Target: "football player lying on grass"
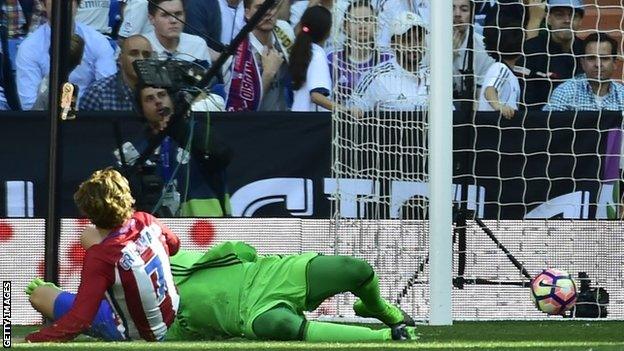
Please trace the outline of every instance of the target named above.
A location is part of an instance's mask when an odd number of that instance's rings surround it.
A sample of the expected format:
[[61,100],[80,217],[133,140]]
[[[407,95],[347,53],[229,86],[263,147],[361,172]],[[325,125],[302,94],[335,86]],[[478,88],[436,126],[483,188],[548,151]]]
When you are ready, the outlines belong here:
[[[267,340],[293,340],[339,342],[406,340],[417,338],[413,320],[399,308],[391,304],[380,296],[378,277],[367,262],[350,256],[326,256],[313,253],[283,256],[258,256],[254,248],[242,242],[231,241],[216,245],[205,253],[181,250],[171,258],[171,267],[180,298],[180,306],[175,320],[164,339],[170,341],[211,340],[238,337]],[[351,292],[359,298],[353,306],[356,315],[364,317],[374,317],[386,324],[389,328],[374,330],[367,327],[337,324],[307,320],[302,311],[314,311],[325,299],[343,292]],[[71,301],[57,297],[67,294],[51,284],[36,279],[28,287],[32,306],[47,317],[57,319]],[[111,332],[119,328],[118,319],[110,314],[99,313],[87,333],[109,340],[120,340]],[[96,244],[100,238],[86,230],[81,241],[87,247]],[[101,309],[115,311],[112,307],[106,307],[108,301],[103,301]]]
[[111,340],[143,339],[149,341],[162,340],[175,318],[179,303],[179,297],[174,284],[169,262],[169,254],[175,254],[179,247],[179,240],[170,230],[149,214],[133,210],[134,201],[126,178],[112,168],[94,172],[91,177],[82,183],[74,195],[74,199],[80,211],[88,217],[95,226],[85,230],[83,238],[89,240],[81,275],[81,281],[77,294],[65,293],[39,279],[34,280],[27,289],[33,306],[47,317],[54,319],[53,324],[27,336],[26,340],[30,342],[68,341],[89,328],[98,336]]

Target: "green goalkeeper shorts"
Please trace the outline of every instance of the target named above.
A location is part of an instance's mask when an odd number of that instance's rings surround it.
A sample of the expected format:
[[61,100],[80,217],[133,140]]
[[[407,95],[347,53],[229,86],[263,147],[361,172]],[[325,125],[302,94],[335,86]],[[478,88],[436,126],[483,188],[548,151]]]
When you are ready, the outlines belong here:
[[178,291],[181,299],[178,314],[174,323],[169,329],[166,340],[170,341],[195,340],[210,340],[234,337],[256,338],[253,328],[253,321],[261,314],[279,305],[286,306],[300,315],[306,310],[307,286],[306,270],[309,263],[318,253],[305,253],[300,255],[278,256],[261,256],[254,262],[246,262],[224,267],[207,268],[195,272],[185,281],[178,285]]

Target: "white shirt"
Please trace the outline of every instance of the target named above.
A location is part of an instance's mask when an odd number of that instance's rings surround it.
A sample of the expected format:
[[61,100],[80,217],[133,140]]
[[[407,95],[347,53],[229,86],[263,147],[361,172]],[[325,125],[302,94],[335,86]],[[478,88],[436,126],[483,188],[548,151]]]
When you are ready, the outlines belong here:
[[517,110],[520,97],[520,88],[518,79],[510,69],[503,62],[495,62],[488,69],[483,80],[483,85],[479,96],[478,111],[495,111],[485,97],[485,91],[487,87],[494,87],[498,93],[499,102],[509,106]]
[[351,104],[361,109],[369,111],[375,109],[386,111],[414,111],[426,109],[428,105],[428,96],[429,84],[428,80],[429,72],[429,67],[425,66],[421,66],[416,74],[406,70],[397,63],[396,59],[392,59],[376,66],[360,80],[353,94]]
[[126,38],[135,34],[141,34],[145,35],[154,31],[154,29],[148,18],[148,0],[128,0],[125,6],[123,14],[123,20],[118,33],[120,37]]
[[312,57],[306,73],[306,80],[300,89],[294,91],[294,99],[292,107],[292,111],[328,111],[328,110],[312,102],[310,95],[313,92],[319,92],[329,97],[331,93],[332,83],[326,54],[323,48],[317,44],[312,43]]
[[[475,77],[475,85],[478,90],[482,87],[485,75],[490,66],[496,62],[485,50],[483,40],[483,36],[475,32],[473,36],[473,73]],[[466,34],[463,42],[457,50],[458,55],[454,56],[453,66],[454,84],[454,88],[458,89],[461,83],[462,73],[459,71],[468,69],[467,47],[468,41],[468,35]]]
[[103,34],[111,34],[111,28],[109,25],[109,20],[110,0],[99,0],[95,1],[89,0],[83,0],[78,8],[75,19],[78,21],[90,26]]
[[178,45],[174,52],[169,52],[159,41],[156,36],[155,32],[145,34],[145,37],[149,40],[153,50],[158,58],[161,59],[173,58],[188,61],[197,61],[195,60],[211,62],[210,52],[204,39],[198,36],[185,33],[181,33]]
[[238,34],[245,24],[244,12],[244,1],[241,0],[236,8],[230,7],[227,0],[218,0],[221,16],[221,43],[225,44],[229,44],[234,37]]
[[[39,85],[43,78],[50,73],[50,58],[49,54],[51,35],[50,25],[46,23],[25,38],[18,48],[16,59],[16,83],[22,107],[25,111],[31,109],[37,97]],[[76,21],[75,32],[84,39],[85,45],[82,61],[70,74],[69,81],[79,87],[79,97],[81,97],[91,83],[95,81],[109,76],[117,72],[117,67],[112,47],[106,37],[90,27]]]

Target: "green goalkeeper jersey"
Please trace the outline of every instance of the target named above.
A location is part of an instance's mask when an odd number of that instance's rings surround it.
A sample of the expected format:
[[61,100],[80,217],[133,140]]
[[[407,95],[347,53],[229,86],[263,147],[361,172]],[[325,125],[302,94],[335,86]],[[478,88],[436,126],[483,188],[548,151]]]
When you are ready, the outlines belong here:
[[171,258],[171,266],[178,292],[181,298],[179,310],[175,322],[169,329],[166,340],[211,340],[235,337],[256,338],[253,329],[253,322],[257,316],[278,305],[286,306],[298,313],[305,311],[307,289],[306,276],[307,263],[318,255],[314,253],[285,256],[278,255],[258,257],[254,248],[242,242],[225,242],[214,247],[205,253],[180,250],[178,254]]

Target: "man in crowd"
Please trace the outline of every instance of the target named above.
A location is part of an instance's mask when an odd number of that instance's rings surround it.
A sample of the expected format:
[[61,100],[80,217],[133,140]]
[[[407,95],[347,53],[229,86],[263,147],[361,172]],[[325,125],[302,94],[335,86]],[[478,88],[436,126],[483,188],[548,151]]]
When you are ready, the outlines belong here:
[[575,77],[560,85],[554,90],[547,105],[543,106],[545,111],[578,111],[589,110],[593,111],[604,110],[610,110],[619,111],[624,110],[624,85],[611,79],[614,70],[618,46],[618,42],[605,33],[599,32],[590,34],[582,41],[582,49],[584,53],[580,61],[582,68],[585,73]]
[[149,20],[154,27],[154,31],[149,33],[145,34],[158,58],[163,59],[172,58],[187,61],[193,61],[198,63],[205,67],[209,66],[211,61],[217,58],[216,53],[208,48],[206,42],[199,36],[183,33],[184,24],[180,21],[185,21],[185,13],[182,0],[156,0],[149,2],[148,7]]
[[[18,49],[16,61],[16,79],[19,96],[23,110],[31,109],[36,99],[40,82],[49,74],[50,66],[50,57],[49,53],[51,40],[51,29],[48,23],[42,25],[34,32],[27,36]],[[70,73],[69,82],[77,85],[79,89],[79,97],[81,97],[88,85],[97,80],[114,74],[117,70],[114,58],[114,51],[106,38],[94,29],[79,22],[75,22],[73,31],[84,39],[85,45],[84,53],[81,63]],[[52,8],[52,0],[46,0],[46,9],[49,13]],[[79,0],[72,0],[74,15],[79,4]]]
[[[163,216],[217,217],[228,216],[232,213],[226,181],[226,169],[230,159],[229,149],[220,142],[219,136],[214,134],[206,135],[206,127],[200,127],[198,122],[181,117],[188,107],[180,101],[176,105],[168,90],[140,85],[136,88],[136,103],[139,114],[146,120],[146,130],[131,140],[136,153],[143,153],[152,145],[159,146],[149,158],[147,164],[155,165],[154,173],[158,175],[164,185],[164,191],[157,189],[155,193],[144,192],[142,196],[137,195],[137,204],[139,208],[151,211]],[[134,161],[137,157],[127,154],[124,159]],[[189,143],[189,135],[192,130],[194,135]],[[137,178],[130,178],[134,185]],[[160,138],[159,133],[164,133],[164,138]]]
[[[484,39],[482,35],[476,32],[471,28],[472,22],[473,2],[470,0],[453,0],[453,87],[455,99],[468,101],[474,99],[479,96],[484,77],[490,65],[495,62],[493,58],[487,54],[484,45]],[[467,43],[472,33],[472,43]],[[472,101],[468,102],[472,105]]]
[[154,27],[150,22],[148,16],[148,0],[127,0],[123,6],[122,14],[123,19],[119,29],[118,35],[121,40],[136,34],[142,34],[144,35],[154,31]]
[[395,55],[395,59],[379,64],[361,79],[354,91],[352,105],[365,111],[377,109],[389,111],[412,111],[426,108],[428,95],[428,84],[427,80],[429,69],[423,62],[425,54],[427,26],[420,16],[411,12],[404,12],[393,22],[391,45]]
[[[225,75],[227,100],[226,105],[228,111],[284,111],[288,109],[290,102],[290,78],[287,61],[288,54],[285,37],[277,34],[275,30],[277,9],[274,7],[268,11],[248,36],[239,46]],[[265,0],[244,0],[245,12],[245,17],[248,21],[263,4]]]
[[80,110],[95,111],[130,111],[134,110],[134,90],[139,80],[138,76],[132,63],[137,60],[141,60],[150,58],[152,54],[152,49],[149,41],[141,35],[133,35],[128,38],[122,43],[121,52],[117,60],[119,68],[118,72],[113,75],[99,80],[90,85],[81,100],[80,105]]
[[525,42],[524,48],[525,66],[528,70],[525,78],[524,101],[528,109],[541,109],[548,100],[551,93],[558,85],[584,71],[577,60],[582,51],[581,39],[574,35],[579,30],[584,11],[582,0],[549,0],[548,3],[546,20],[549,30],[542,31],[539,36]]

